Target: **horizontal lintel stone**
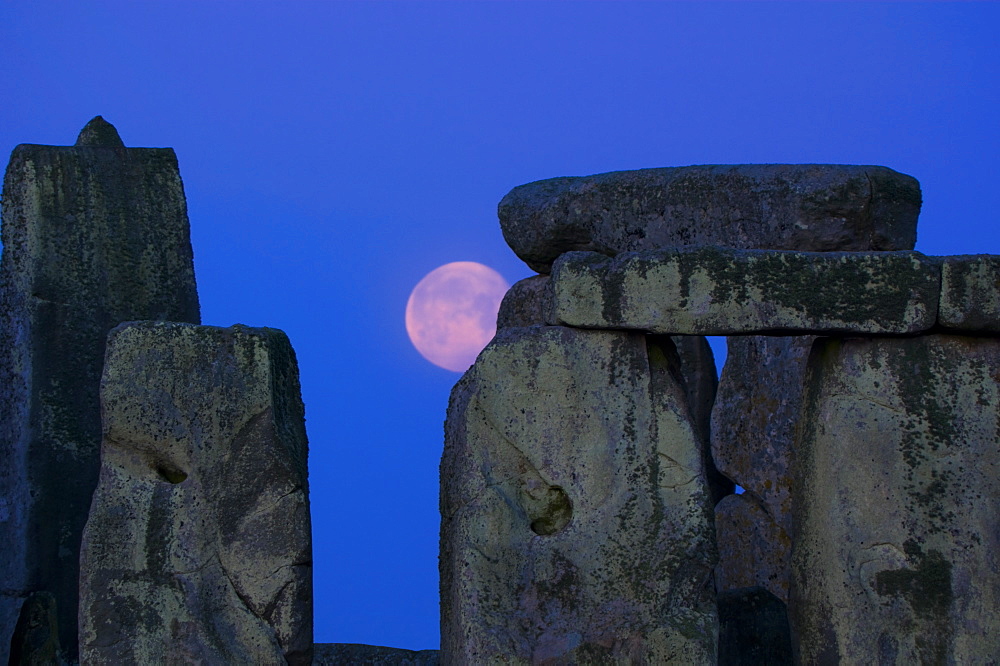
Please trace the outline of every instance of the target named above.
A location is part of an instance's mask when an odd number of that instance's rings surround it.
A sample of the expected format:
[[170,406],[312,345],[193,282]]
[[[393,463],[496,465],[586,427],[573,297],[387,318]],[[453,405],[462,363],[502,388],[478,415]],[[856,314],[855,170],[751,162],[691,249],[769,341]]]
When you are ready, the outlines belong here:
[[575,327],[636,330],[673,335],[803,334],[915,334],[932,328],[936,324],[941,284],[941,260],[910,251],[888,252],[807,252],[735,249],[707,246],[620,254],[612,258],[594,252],[568,252],[554,263],[551,282],[551,323]]
[[556,257],[569,251],[597,251],[608,254],[686,246],[714,245],[738,248],[820,251],[912,250],[922,196],[916,179],[881,166],[803,164],[745,165],[710,165],[630,170],[580,177],[553,178],[517,186],[499,202],[498,214],[504,237],[517,255],[538,273],[549,273]]
[[995,333],[1000,332],[1000,255],[958,255],[944,258],[942,265],[942,287],[938,321],[942,327],[970,332]]

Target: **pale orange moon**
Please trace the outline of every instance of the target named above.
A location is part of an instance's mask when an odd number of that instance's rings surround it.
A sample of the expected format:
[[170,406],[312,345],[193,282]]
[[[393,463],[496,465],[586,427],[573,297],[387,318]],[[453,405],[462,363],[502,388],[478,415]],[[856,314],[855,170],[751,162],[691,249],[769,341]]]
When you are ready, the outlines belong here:
[[464,372],[472,365],[479,353],[496,333],[496,319],[501,301],[509,286],[499,273],[485,265],[474,262],[452,262],[439,267],[430,272],[414,287],[406,306],[405,323],[410,340],[422,356],[435,365],[456,372]]

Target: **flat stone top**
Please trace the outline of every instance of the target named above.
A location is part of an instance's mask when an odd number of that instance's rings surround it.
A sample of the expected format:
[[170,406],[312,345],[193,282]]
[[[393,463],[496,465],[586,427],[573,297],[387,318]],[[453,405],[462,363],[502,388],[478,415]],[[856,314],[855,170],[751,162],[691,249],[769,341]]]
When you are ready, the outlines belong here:
[[498,213],[504,237],[516,254],[537,272],[548,273],[555,258],[564,252],[583,250],[609,254],[694,245],[714,245],[738,248],[822,251],[910,250],[914,247],[921,195],[916,179],[881,166],[771,164],[767,165],[711,165],[647,169],[543,180],[516,187],[499,202]]

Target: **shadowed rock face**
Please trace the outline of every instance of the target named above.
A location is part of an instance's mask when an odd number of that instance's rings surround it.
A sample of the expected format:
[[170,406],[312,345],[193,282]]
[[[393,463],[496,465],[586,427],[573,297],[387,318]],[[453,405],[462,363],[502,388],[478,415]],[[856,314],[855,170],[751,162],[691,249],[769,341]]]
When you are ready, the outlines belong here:
[[173,149],[125,148],[112,125],[96,118],[84,130],[76,147],[21,145],[14,149],[4,178],[2,218],[3,254],[0,269],[0,461],[0,597],[0,663],[6,663],[12,633],[26,598],[33,593],[52,593],[62,657],[72,660],[77,653],[78,558],[81,534],[98,474],[101,431],[98,393],[107,333],[123,320],[162,319],[198,323],[199,311],[184,194]]
[[361,644],[315,644],[314,649],[313,666],[438,666],[440,659],[438,650],[421,650],[417,651]]
[[165,653],[184,663],[310,664],[312,646],[312,568],[304,419],[294,354],[284,334],[274,329],[220,328],[168,323],[140,322],[120,326],[110,334],[101,394],[104,423],[101,473],[83,540],[81,559],[81,659],[92,664],[157,663]]
[[598,664],[613,659],[642,663],[715,664],[717,621],[711,577],[716,552],[700,440],[689,411],[672,342],[635,334],[540,327],[503,329],[453,390],[446,427],[446,440],[441,469],[441,533],[442,659],[447,663],[540,663],[549,660]]
[[565,252],[587,250],[607,254],[694,245],[712,245],[743,248],[824,251],[912,249],[921,199],[919,184],[913,178],[880,166],[816,165],[719,165],[649,169],[538,181],[514,188],[499,204],[498,212],[504,237],[516,254],[536,272],[548,273],[554,260]]
[[996,510],[1000,497],[1000,412],[1000,339],[931,335],[906,339],[819,339],[811,354],[794,472],[796,500],[793,510],[796,534],[792,560],[793,581],[789,610],[802,663],[986,663],[1000,652],[1000,590],[995,583],[1000,566],[1000,522]]

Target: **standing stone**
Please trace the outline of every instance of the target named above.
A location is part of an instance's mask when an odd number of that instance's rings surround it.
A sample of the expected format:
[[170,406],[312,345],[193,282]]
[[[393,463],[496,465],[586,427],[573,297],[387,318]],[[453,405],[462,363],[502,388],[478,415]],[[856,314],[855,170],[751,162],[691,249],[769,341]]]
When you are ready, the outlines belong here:
[[122,321],[136,319],[165,319],[198,323],[199,313],[184,193],[173,149],[124,147],[114,128],[99,117],[86,125],[75,147],[21,145],[14,149],[4,178],[2,216],[3,252],[0,274],[0,456],[0,590],[0,663],[6,663],[16,623],[28,596],[48,591],[53,596],[57,628],[62,657],[71,662],[77,654],[78,561],[81,535],[98,475],[101,432],[98,394],[107,332]]
[[792,560],[793,580],[789,610],[800,663],[959,664],[993,664],[1000,651],[1000,588],[997,584],[1000,561],[1000,447],[1000,339],[933,335],[914,338],[820,339],[811,354],[796,462],[795,541]]
[[104,419],[100,478],[85,531],[81,556],[80,658],[88,664],[160,663],[167,654],[171,663],[238,664],[310,664],[312,656],[312,558],[304,416],[294,352],[282,331],[235,326],[227,329],[171,323],[143,322],[122,325],[110,333],[100,396]]
[[786,604],[763,588],[752,587],[723,592],[718,598],[720,627],[719,666],[789,666],[794,663]]
[[696,245],[712,245],[741,248],[828,251],[912,249],[922,196],[916,179],[881,166],[819,165],[719,165],[648,169],[537,181],[514,188],[499,204],[498,213],[504,237],[515,253],[536,272],[548,273],[554,260],[565,252],[587,250],[608,254]]
[[443,663],[652,663],[715,664],[718,619],[710,574],[715,563],[715,543],[701,447],[678,372],[676,355],[668,338],[648,338],[640,334],[537,327],[503,329],[453,390],[446,425],[445,449],[441,466],[441,586]]
[[732,336],[727,339],[728,352],[712,414],[712,454],[719,471],[744,487],[744,495],[728,498],[716,510],[716,524],[720,547],[720,564],[717,570],[717,584],[720,591],[756,586],[763,587],[786,603],[788,599],[792,537],[792,465],[795,432],[802,404],[802,385],[814,336],[777,337],[757,336]]

